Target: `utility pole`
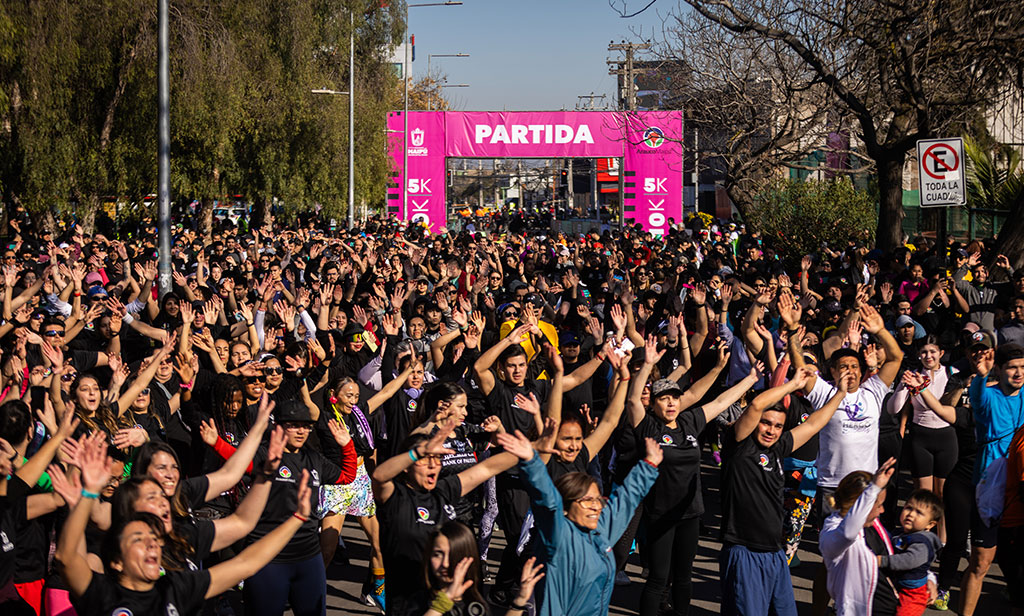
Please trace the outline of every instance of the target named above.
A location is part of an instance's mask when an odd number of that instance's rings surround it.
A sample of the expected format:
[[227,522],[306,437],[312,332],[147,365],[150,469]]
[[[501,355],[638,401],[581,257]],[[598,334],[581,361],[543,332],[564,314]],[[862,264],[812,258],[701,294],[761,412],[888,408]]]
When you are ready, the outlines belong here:
[[[606,97],[605,93],[601,95],[596,95],[592,92],[588,95],[577,95],[578,101],[576,107],[577,112],[583,110],[591,111],[595,110],[594,100],[601,99],[602,103]],[[583,103],[583,99],[587,99],[587,103]]]
[[571,217],[575,214],[574,189],[573,182],[573,176],[574,172],[573,165],[573,158],[569,158],[567,161],[567,174],[566,178],[567,182],[567,211]]
[[168,0],[159,0],[158,5],[158,219],[159,239],[158,248],[158,290],[161,298],[172,290],[171,239],[170,174],[169,67]]
[[620,110],[635,111],[637,107],[635,78],[636,74],[634,61],[636,52],[650,49],[650,43],[628,43],[624,42],[618,43],[611,42],[608,47],[608,51],[620,51],[625,53],[625,60],[606,60],[607,64],[616,67],[609,69],[609,74],[620,76],[619,106]]

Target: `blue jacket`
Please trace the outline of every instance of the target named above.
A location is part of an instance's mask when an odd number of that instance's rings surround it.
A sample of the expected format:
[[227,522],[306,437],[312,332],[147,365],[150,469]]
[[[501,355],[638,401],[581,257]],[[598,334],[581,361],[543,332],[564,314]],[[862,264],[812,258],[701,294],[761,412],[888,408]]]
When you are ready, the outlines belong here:
[[520,468],[530,496],[537,542],[535,552],[539,561],[545,563],[544,598],[538,614],[542,616],[598,616],[607,615],[614,584],[616,566],[612,547],[625,531],[636,509],[656,480],[659,471],[647,463],[638,463],[626,478],[622,486],[616,486],[599,519],[597,529],[592,531],[581,528],[565,517],[562,500],[538,455],[521,464]]

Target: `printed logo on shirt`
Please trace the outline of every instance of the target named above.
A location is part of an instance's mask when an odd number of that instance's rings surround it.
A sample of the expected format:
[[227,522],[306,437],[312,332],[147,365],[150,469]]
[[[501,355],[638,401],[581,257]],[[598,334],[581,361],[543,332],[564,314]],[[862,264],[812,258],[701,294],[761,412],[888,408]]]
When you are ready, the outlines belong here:
[[453,521],[456,517],[456,512],[453,506],[449,504],[445,504],[443,507],[444,512],[449,519]]
[[867,418],[865,412],[864,405],[858,401],[851,404],[849,403],[844,404],[843,410],[850,421],[862,421]]
[[662,444],[667,445],[674,445],[674,441],[671,436],[672,435],[664,434],[661,439],[662,440]]
[[111,612],[111,616],[133,616],[133,612],[128,608],[118,607]]
[[760,454],[759,455],[759,465],[762,467],[766,468],[770,462],[769,458],[766,454],[762,453]]
[[286,466],[282,465],[279,469],[279,477],[286,479],[290,479],[292,475],[291,470]]
[[410,399],[407,405],[407,410],[410,414],[414,414],[417,409],[418,400],[414,399]]
[[434,525],[436,521],[430,520],[430,514],[429,510],[423,507],[418,507],[416,510],[418,518],[417,522],[424,524]]
[[179,616],[179,613],[176,607],[172,602],[167,605],[166,614],[168,616]]
[[317,485],[320,483],[320,479],[317,470],[311,468],[310,473],[313,481],[313,485]]
[[225,431],[225,440],[230,444],[235,445],[236,443],[236,439],[233,433]]
[[690,446],[694,448],[698,447],[698,443],[696,438],[692,435],[688,435],[687,434],[686,439]]
[[5,532],[0,531],[0,543],[2,543],[2,549],[5,553],[13,550],[15,546],[9,540]]
[[799,423],[803,423],[808,419],[810,415],[807,413],[802,413],[800,417],[800,419]]

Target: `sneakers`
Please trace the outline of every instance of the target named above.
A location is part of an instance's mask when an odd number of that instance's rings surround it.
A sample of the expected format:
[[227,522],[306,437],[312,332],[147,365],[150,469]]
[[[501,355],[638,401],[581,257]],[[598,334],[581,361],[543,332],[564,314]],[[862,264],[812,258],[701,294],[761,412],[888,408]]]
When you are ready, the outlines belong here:
[[949,610],[950,590],[939,590],[936,598],[931,607],[940,611],[945,611]]
[[632,583],[631,579],[623,570],[619,570],[615,576],[614,585],[618,587],[619,586],[627,586]]
[[384,578],[375,578],[368,582],[368,584],[364,585],[363,598],[365,604],[372,607],[376,607],[380,609],[382,613],[385,612],[385,582]]

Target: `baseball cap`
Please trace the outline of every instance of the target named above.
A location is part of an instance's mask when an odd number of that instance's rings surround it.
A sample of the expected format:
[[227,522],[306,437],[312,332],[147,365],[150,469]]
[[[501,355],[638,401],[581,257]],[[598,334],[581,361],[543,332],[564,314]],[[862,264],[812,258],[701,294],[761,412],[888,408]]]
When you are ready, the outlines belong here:
[[86,275],[84,280],[87,285],[102,284],[102,276],[97,272],[91,272]]
[[971,322],[967,322],[969,323],[965,324],[961,331],[965,331],[973,333],[978,332],[981,328],[977,323]]
[[970,338],[970,342],[968,346],[969,349],[979,346],[981,346],[987,349],[995,348],[996,344],[994,337],[990,332],[984,330],[980,330],[973,333]]
[[565,330],[559,332],[559,345],[563,347],[566,346],[576,346],[581,344],[580,336],[575,331],[563,331]]
[[87,295],[88,299],[93,299],[99,297],[105,298],[109,296],[107,292],[102,286],[98,285],[91,288],[87,291]]
[[906,315],[901,315],[896,319],[895,326],[896,328],[900,328],[909,325],[916,325],[915,321],[910,317]]
[[682,395],[682,390],[677,381],[665,378],[655,381],[651,388],[651,399],[664,395],[672,394],[675,395]]

